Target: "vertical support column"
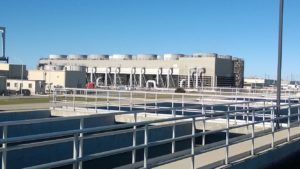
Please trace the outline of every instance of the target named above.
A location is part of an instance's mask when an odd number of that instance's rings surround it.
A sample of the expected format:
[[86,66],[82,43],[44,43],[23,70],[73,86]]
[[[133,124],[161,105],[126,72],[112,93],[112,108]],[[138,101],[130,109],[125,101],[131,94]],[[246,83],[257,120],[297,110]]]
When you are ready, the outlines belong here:
[[142,82],[142,69],[139,76],[139,85],[141,89],[143,87]]
[[[2,143],[2,149],[3,147],[2,156],[2,169],[6,169],[7,167],[7,152],[6,147],[7,149],[7,143]],[[2,131],[3,129],[2,134],[2,138],[3,140],[7,139],[7,126],[3,126]]]
[[188,70],[188,75],[187,82],[188,80],[187,87],[190,88],[190,70]]
[[158,87],[159,85],[159,71],[158,69],[156,76],[156,83]]
[[104,85],[107,86],[108,86],[108,82],[106,81],[108,81],[108,77],[107,72],[105,72],[105,76]]
[[144,168],[147,169],[148,167],[148,161],[147,163],[148,159],[148,124],[145,125],[144,136],[144,146],[145,144],[144,153]]
[[196,77],[195,88],[198,89],[198,83],[199,73],[197,68],[196,71]]
[[114,87],[118,86],[117,85],[117,70],[115,70],[114,75]]
[[131,89],[133,85],[131,84],[133,84],[132,80],[133,81],[132,73],[132,69],[130,73],[129,84],[129,85]]
[[90,82],[93,82],[93,69],[95,68],[90,68],[92,69],[90,75]]
[[170,77],[169,72],[168,70],[167,77],[167,88],[169,88],[170,84]]

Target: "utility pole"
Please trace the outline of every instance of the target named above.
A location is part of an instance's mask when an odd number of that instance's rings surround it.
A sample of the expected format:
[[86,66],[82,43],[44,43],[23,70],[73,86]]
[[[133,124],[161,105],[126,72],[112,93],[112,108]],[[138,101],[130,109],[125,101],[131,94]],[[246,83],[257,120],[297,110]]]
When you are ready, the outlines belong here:
[[[281,78],[282,60],[282,41],[283,23],[283,12],[284,0],[279,0],[279,24],[278,41],[278,57],[277,74],[277,92],[276,109],[276,118],[280,118],[280,111],[281,93]],[[276,128],[279,129],[279,120],[277,119],[276,122]]]

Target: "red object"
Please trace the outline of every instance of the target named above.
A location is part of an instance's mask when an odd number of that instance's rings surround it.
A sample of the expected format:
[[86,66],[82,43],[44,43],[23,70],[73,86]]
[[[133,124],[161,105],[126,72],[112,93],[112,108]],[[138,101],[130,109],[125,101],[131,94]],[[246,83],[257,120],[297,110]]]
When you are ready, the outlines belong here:
[[87,90],[88,89],[91,89],[95,88],[95,84],[92,82],[88,82],[86,85]]

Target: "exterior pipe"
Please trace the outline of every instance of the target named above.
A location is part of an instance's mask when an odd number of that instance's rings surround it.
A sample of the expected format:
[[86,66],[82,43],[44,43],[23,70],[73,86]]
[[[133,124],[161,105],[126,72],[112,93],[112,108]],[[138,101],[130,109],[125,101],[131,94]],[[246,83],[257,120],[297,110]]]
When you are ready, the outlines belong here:
[[180,87],[182,88],[183,87],[183,83],[186,82],[186,79],[182,79],[180,82]]
[[152,83],[155,89],[157,88],[155,80],[148,80],[146,83],[146,88],[149,88],[149,83]]

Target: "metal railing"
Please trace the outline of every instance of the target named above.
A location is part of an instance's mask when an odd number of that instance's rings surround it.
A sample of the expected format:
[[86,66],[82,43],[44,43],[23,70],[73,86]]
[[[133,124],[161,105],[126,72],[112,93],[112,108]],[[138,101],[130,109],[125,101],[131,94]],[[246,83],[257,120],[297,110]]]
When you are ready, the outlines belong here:
[[[226,95],[213,95],[209,94],[189,93],[174,93],[162,92],[140,91],[128,91],[114,90],[92,89],[80,89],[68,88],[66,89],[56,89],[53,94],[53,98],[51,106],[53,108],[65,106],[66,107],[73,107],[73,109],[80,107],[83,107],[91,109],[92,106],[96,109],[100,106],[106,106],[109,110],[109,106],[116,105],[120,108],[122,107],[122,104],[128,105],[137,104],[142,104],[146,107],[148,103],[154,103],[156,107],[159,102],[172,102],[181,103],[183,108],[185,103],[188,104],[201,104],[209,102],[212,104],[221,103],[240,104],[249,101],[249,103],[259,103],[255,100],[275,101],[275,97],[257,97],[241,95],[228,96]],[[289,99],[294,99],[296,96],[290,96],[288,97],[283,97],[283,101],[287,103]]]
[[[264,135],[271,134],[272,138],[269,143],[271,148],[275,148],[276,144],[274,137],[275,133],[281,130],[287,130],[286,142],[293,140],[290,129],[299,125],[300,113],[300,107],[299,103],[292,103],[289,99],[288,103],[283,103],[281,108],[288,111],[288,113],[277,118],[274,115],[275,106],[265,101],[262,107],[257,107],[245,106],[240,109],[229,110],[231,106],[239,103],[235,103],[219,104],[228,106],[228,111],[208,111],[212,105],[187,105],[180,107],[170,107],[161,109],[157,107],[150,109],[136,110],[122,112],[117,110],[106,114],[98,114],[86,116],[66,117],[43,119],[27,120],[8,122],[1,122],[0,126],[3,127],[0,152],[2,153],[2,169],[9,168],[7,161],[7,154],[11,151],[69,142],[73,143],[73,154],[72,158],[57,161],[29,167],[27,168],[49,168],[73,164],[73,168],[82,168],[83,162],[95,159],[123,153],[126,152],[131,152],[132,163],[131,166],[149,168],[183,158],[191,158],[192,167],[194,168],[195,160],[195,155],[222,148],[226,148],[223,164],[227,164],[233,161],[229,156],[229,146],[245,141],[250,140],[252,145],[250,149],[252,156],[256,154],[255,143],[255,139]],[[12,137],[8,137],[8,128],[12,126],[21,125],[63,121],[71,120],[72,119],[79,119],[79,129],[31,135]],[[84,154],[84,145],[86,140],[94,138],[103,138],[101,137],[116,135],[121,133],[132,135],[132,145],[116,149],[99,152],[91,154]],[[116,124],[105,126],[85,128],[85,119],[93,117],[101,117],[122,114],[134,114],[134,122],[125,124]],[[164,161],[148,158],[148,149],[155,146],[160,146],[165,144],[171,144],[171,154],[179,154],[177,158],[165,156]],[[170,138],[153,141],[149,138],[149,132],[154,129],[163,127],[166,126],[171,127],[172,137]],[[158,113],[162,111],[169,111],[173,116],[166,119],[160,119],[148,121],[137,121],[137,114],[142,113]],[[208,121],[216,120],[217,119],[225,119],[227,126],[214,130],[206,130],[205,125]],[[206,136],[220,132],[225,132],[225,138],[219,143],[206,144]],[[247,127],[251,134],[235,138],[230,138],[230,131],[243,127]],[[179,124],[190,124],[190,134],[177,136],[175,130]],[[182,140],[190,140],[190,148],[180,152],[175,152],[176,142]],[[186,116],[177,116],[175,112],[187,111],[192,109],[199,113]],[[143,148],[143,159],[142,164],[136,160],[136,151]],[[144,132],[143,144],[137,144],[137,132]],[[282,122],[282,128],[279,130],[275,130],[275,124],[278,120],[287,120],[287,122]],[[241,123],[231,123],[238,117],[248,117]],[[197,132],[196,127],[198,123],[203,123],[203,131]],[[202,136],[202,145],[196,145],[195,139]],[[260,101],[247,101],[239,104],[249,105]],[[256,126],[263,126],[263,130],[259,132],[255,132]],[[256,118],[263,114],[263,118]],[[261,151],[270,147],[263,147]],[[296,107],[297,111],[292,112]],[[300,136],[293,136],[298,138]]]

